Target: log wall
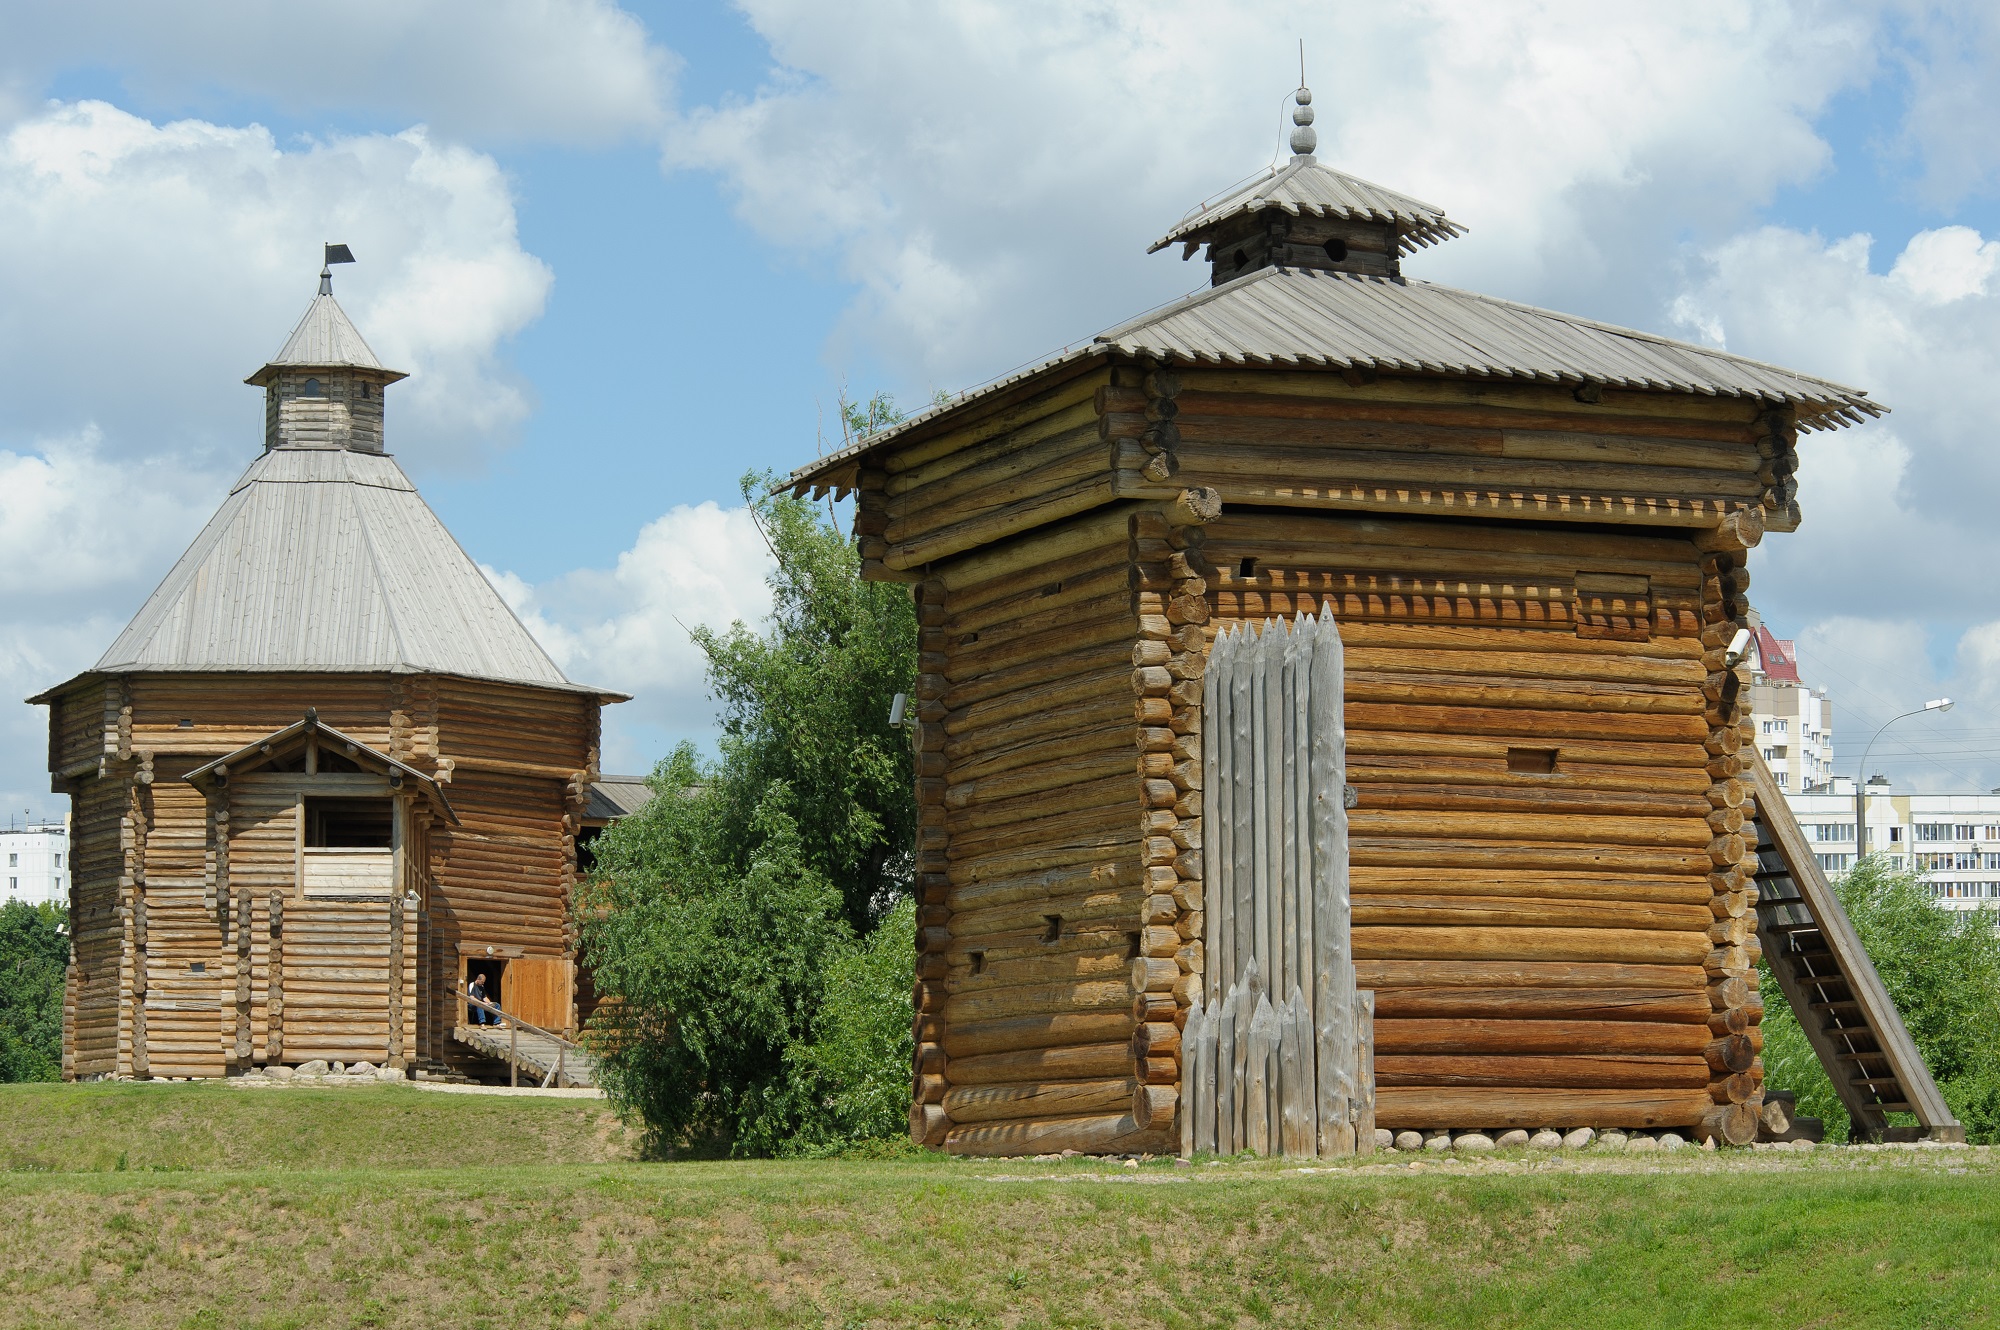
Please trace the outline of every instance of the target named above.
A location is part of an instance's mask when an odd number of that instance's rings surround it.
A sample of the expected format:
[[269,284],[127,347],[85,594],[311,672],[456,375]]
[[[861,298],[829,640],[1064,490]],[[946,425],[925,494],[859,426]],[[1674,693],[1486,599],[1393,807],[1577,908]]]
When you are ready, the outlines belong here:
[[1143,962],[1142,908],[1148,894],[1141,856],[1145,794],[1134,760],[1133,642],[1139,630],[1131,572],[1131,513],[1122,509],[1064,522],[937,566],[917,591],[921,631],[916,742],[919,777],[919,977],[913,1133],[924,1142],[967,1154],[1166,1148],[1171,1124],[1134,1118],[1145,1078],[1135,1075],[1133,968]]
[[1245,507],[1231,509],[1206,529],[1215,622],[1333,609],[1347,647],[1346,711],[1349,776],[1359,799],[1350,816],[1356,982],[1377,992],[1378,1122],[1392,1128],[1576,1125],[1696,1126],[1709,1111],[1718,1058],[1753,1081],[1752,1058],[1711,1033],[1711,978],[1730,965],[1730,884],[1743,856],[1712,749],[1736,745],[1703,690],[1718,684],[1720,624],[1699,549],[1685,536],[1617,528],[1399,520]]
[[[321,1059],[412,1065],[419,1059],[461,1060],[450,1036],[462,947],[491,944],[561,966],[573,946],[567,902],[575,880],[574,835],[597,767],[599,700],[587,695],[426,676],[288,674],[211,676],[142,674],[82,683],[51,703],[50,761],[57,787],[73,796],[73,952],[65,1003],[65,1071],[68,1076],[218,1076],[256,1064]],[[441,825],[414,790],[399,791],[393,889],[342,898],[301,890],[301,796],[391,792],[386,781],[370,776],[248,770],[207,796],[183,778],[193,769],[297,722],[310,706],[323,723],[439,779],[462,821]],[[557,995],[540,992],[539,1009],[560,1015]]]

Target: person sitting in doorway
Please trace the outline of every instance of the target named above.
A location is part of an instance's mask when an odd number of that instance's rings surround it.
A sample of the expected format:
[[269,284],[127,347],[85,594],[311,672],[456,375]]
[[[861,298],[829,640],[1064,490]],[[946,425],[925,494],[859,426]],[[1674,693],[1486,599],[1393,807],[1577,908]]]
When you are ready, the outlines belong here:
[[473,1000],[469,1005],[473,1023],[481,1025],[497,1025],[501,1023],[499,1013],[488,1007],[477,1004],[493,1001],[487,992],[485,972],[475,972],[467,990],[468,997]]

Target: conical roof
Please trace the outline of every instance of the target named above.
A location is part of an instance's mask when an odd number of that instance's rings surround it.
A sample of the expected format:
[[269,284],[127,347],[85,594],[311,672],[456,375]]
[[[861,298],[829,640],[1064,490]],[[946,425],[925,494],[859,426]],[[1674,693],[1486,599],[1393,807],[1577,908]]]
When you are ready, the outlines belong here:
[[1322,165],[1312,154],[1294,155],[1285,166],[1271,168],[1212,202],[1197,207],[1182,222],[1148,249],[1152,253],[1177,242],[1199,243],[1224,224],[1240,215],[1272,208],[1294,215],[1392,224],[1405,251],[1451,238],[1464,232],[1436,206]]
[[332,294],[330,281],[323,277],[320,290],[276,357],[245,381],[262,387],[282,369],[312,368],[369,370],[378,372],[386,383],[408,377],[403,371],[386,370]]
[[427,505],[392,458],[342,449],[278,449],[265,453],[243,474],[219,510],[96,666],[95,671],[313,671],[435,673],[597,693],[569,682]]

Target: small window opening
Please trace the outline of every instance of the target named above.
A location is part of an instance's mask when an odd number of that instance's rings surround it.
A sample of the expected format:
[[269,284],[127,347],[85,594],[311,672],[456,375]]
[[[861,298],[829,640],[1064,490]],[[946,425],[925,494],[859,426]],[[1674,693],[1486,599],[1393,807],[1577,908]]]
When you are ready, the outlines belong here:
[[1537,774],[1547,774],[1555,771],[1559,749],[1523,748],[1509,747],[1507,751],[1507,769],[1511,772]]
[[371,398],[371,385],[365,382],[360,385],[360,397],[365,400]]
[[1142,952],[1141,942],[1143,937],[1137,932],[1128,932],[1126,936],[1127,942],[1127,959],[1139,959]]
[[1046,927],[1042,937],[1043,943],[1054,943],[1060,940],[1062,921],[1060,914],[1044,916]]
[[197,974],[205,974],[206,971],[205,962],[199,961],[195,961],[190,964],[190,972]]
[[1064,584],[1061,580],[1044,586],[1040,594],[1044,596],[1048,596],[1058,594],[1063,590]]
[[1241,578],[1251,578],[1257,575],[1257,559],[1252,556],[1241,559],[1238,572]]
[[304,383],[301,390],[301,396],[316,398],[323,395],[320,383],[316,378],[308,378]]
[[306,802],[305,844],[309,848],[391,848],[392,811],[390,799],[346,798],[309,798]]
[[194,728],[194,721],[190,718],[180,718],[177,723],[177,727],[181,729],[190,729]]
[[970,953],[971,971],[973,975],[984,974],[986,953],[982,951],[975,951]]
[[979,639],[979,633],[973,632],[962,636],[959,641],[960,646],[965,646],[975,644]]
[[1248,261],[1244,250],[1239,249],[1234,251],[1233,258],[1234,266],[1238,268],[1244,267]]
[[1324,248],[1327,255],[1332,261],[1338,262],[1346,260],[1349,254],[1347,243],[1342,239],[1335,238],[1326,242]]

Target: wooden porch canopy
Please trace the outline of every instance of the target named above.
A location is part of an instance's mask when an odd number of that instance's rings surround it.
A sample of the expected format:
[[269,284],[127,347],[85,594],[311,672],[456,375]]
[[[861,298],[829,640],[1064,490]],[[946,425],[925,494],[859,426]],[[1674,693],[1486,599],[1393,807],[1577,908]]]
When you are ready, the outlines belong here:
[[436,812],[454,826],[460,822],[437,780],[318,720],[316,710],[308,709],[303,719],[189,772],[185,781],[205,790],[226,785],[231,774],[240,774],[293,754],[315,738],[322,748],[331,748],[348,761],[387,778],[392,789],[399,789],[407,782],[421,792]]

